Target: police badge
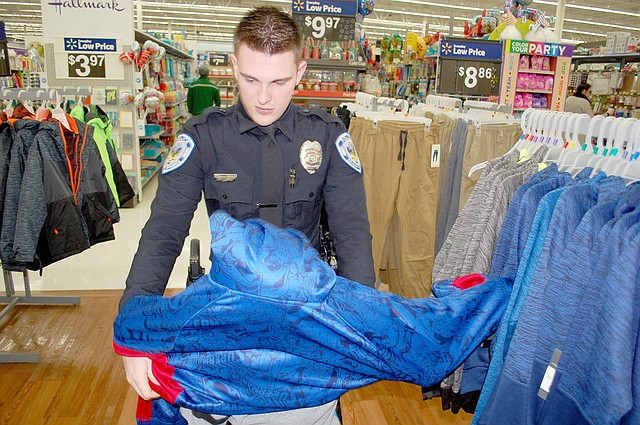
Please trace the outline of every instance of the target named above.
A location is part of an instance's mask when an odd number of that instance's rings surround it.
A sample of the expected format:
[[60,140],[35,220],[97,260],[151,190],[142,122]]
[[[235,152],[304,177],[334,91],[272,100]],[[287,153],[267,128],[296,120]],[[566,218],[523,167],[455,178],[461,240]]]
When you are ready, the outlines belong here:
[[306,171],[310,174],[314,174],[318,170],[321,165],[322,161],[322,147],[318,141],[313,141],[307,140],[301,145],[299,157],[301,164]]

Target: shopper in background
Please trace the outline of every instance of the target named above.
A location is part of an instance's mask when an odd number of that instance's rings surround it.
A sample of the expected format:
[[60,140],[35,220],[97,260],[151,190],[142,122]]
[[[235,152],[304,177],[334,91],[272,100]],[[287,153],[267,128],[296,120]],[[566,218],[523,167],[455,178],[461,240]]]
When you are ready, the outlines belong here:
[[586,113],[592,118],[594,114],[592,109],[590,100],[592,92],[591,84],[586,83],[581,83],[576,89],[573,95],[567,98],[565,104],[565,112],[582,113]]
[[202,65],[198,67],[198,72],[201,77],[192,82],[188,89],[187,102],[188,111],[193,115],[199,115],[207,108],[214,105],[219,107],[221,104],[220,93],[218,87],[208,79],[209,69],[208,65]]
[[[188,121],[174,144],[161,174],[150,217],[144,228],[120,304],[121,308],[134,295],[163,294],[176,259],[183,247],[194,212],[204,192],[209,214],[221,208],[237,219],[259,217],[284,228],[294,228],[303,232],[315,247],[319,247],[319,225],[323,203],[326,209],[338,261],[338,275],[373,287],[375,280],[361,164],[350,137],[340,119],[319,110],[304,109],[292,103],[293,92],[305,72],[307,62],[301,61],[302,35],[294,20],[274,7],[260,7],[248,13],[239,23],[234,36],[234,53],[230,58],[238,87],[240,102],[226,109],[212,108]],[[317,407],[259,415],[228,417],[230,424],[339,425],[335,412],[337,401]],[[124,357],[124,362],[128,381],[142,398],[151,399],[158,396],[149,386],[148,379],[155,380],[150,371],[150,359]],[[214,418],[194,412],[182,410],[190,424],[224,423],[225,418]]]

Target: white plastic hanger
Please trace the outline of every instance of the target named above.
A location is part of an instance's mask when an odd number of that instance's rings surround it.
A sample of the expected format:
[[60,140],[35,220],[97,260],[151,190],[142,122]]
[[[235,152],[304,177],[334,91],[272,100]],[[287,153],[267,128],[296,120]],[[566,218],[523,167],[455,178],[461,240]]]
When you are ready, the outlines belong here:
[[602,167],[602,171],[609,175],[620,175],[623,171],[627,164],[628,160],[630,160],[629,155],[625,155],[625,146],[629,149],[635,149],[635,142],[633,139],[633,134],[634,128],[638,120],[633,118],[620,119],[617,125],[617,132],[614,144]]
[[581,152],[580,135],[585,135],[589,127],[591,117],[585,113],[583,114],[573,114],[573,118],[567,126],[572,129],[566,132],[568,137],[567,141],[569,142],[566,147],[562,144],[552,146],[547,152],[543,161],[546,162],[555,162],[559,164],[564,163],[566,157],[572,152],[577,153]]
[[630,145],[627,146],[626,152],[628,153],[625,157],[625,165],[615,174],[620,176],[628,182],[628,184],[635,182],[640,181],[640,159],[635,159],[635,154],[640,151],[640,121],[635,121],[631,126],[630,130],[632,135]]
[[[612,149],[611,146],[615,143],[616,131],[616,125],[619,119],[615,117],[606,117],[603,122],[600,129],[597,140],[596,145],[597,150],[594,150],[595,155],[590,160],[588,166],[593,167],[591,176],[595,176],[601,170],[604,163],[604,159],[608,153]],[[604,140],[607,139],[607,144],[605,147]]]
[[593,143],[593,139],[598,137],[604,118],[603,116],[599,115],[590,118],[585,136],[585,142],[579,149],[568,152],[558,164],[559,170],[568,172],[573,175],[577,174],[581,170],[585,167],[594,155]]
[[63,97],[59,95],[56,95],[56,103],[54,108],[52,112],[52,117],[60,122],[67,130],[71,131],[71,129],[67,117],[66,112],[62,109],[61,104],[63,100]]

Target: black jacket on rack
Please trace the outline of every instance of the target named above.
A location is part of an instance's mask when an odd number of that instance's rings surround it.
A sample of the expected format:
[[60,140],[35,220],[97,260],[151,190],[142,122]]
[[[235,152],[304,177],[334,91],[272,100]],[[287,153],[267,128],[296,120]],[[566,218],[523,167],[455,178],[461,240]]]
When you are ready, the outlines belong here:
[[104,166],[99,157],[96,145],[92,138],[93,129],[67,115],[70,130],[65,129],[56,119],[40,123],[39,128],[29,152],[21,186],[13,248],[16,262],[37,262],[42,267],[82,251],[97,243],[114,239],[113,224],[119,220],[117,206],[104,178]]

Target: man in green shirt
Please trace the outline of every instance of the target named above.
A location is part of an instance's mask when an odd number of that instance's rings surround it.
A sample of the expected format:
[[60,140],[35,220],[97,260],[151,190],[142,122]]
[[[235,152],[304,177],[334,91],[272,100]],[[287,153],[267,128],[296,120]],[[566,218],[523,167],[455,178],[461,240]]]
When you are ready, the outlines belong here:
[[205,109],[214,105],[219,107],[221,105],[220,94],[218,87],[208,79],[209,69],[208,65],[201,65],[198,69],[200,78],[194,81],[189,87],[187,104],[189,113],[193,115],[198,115]]

